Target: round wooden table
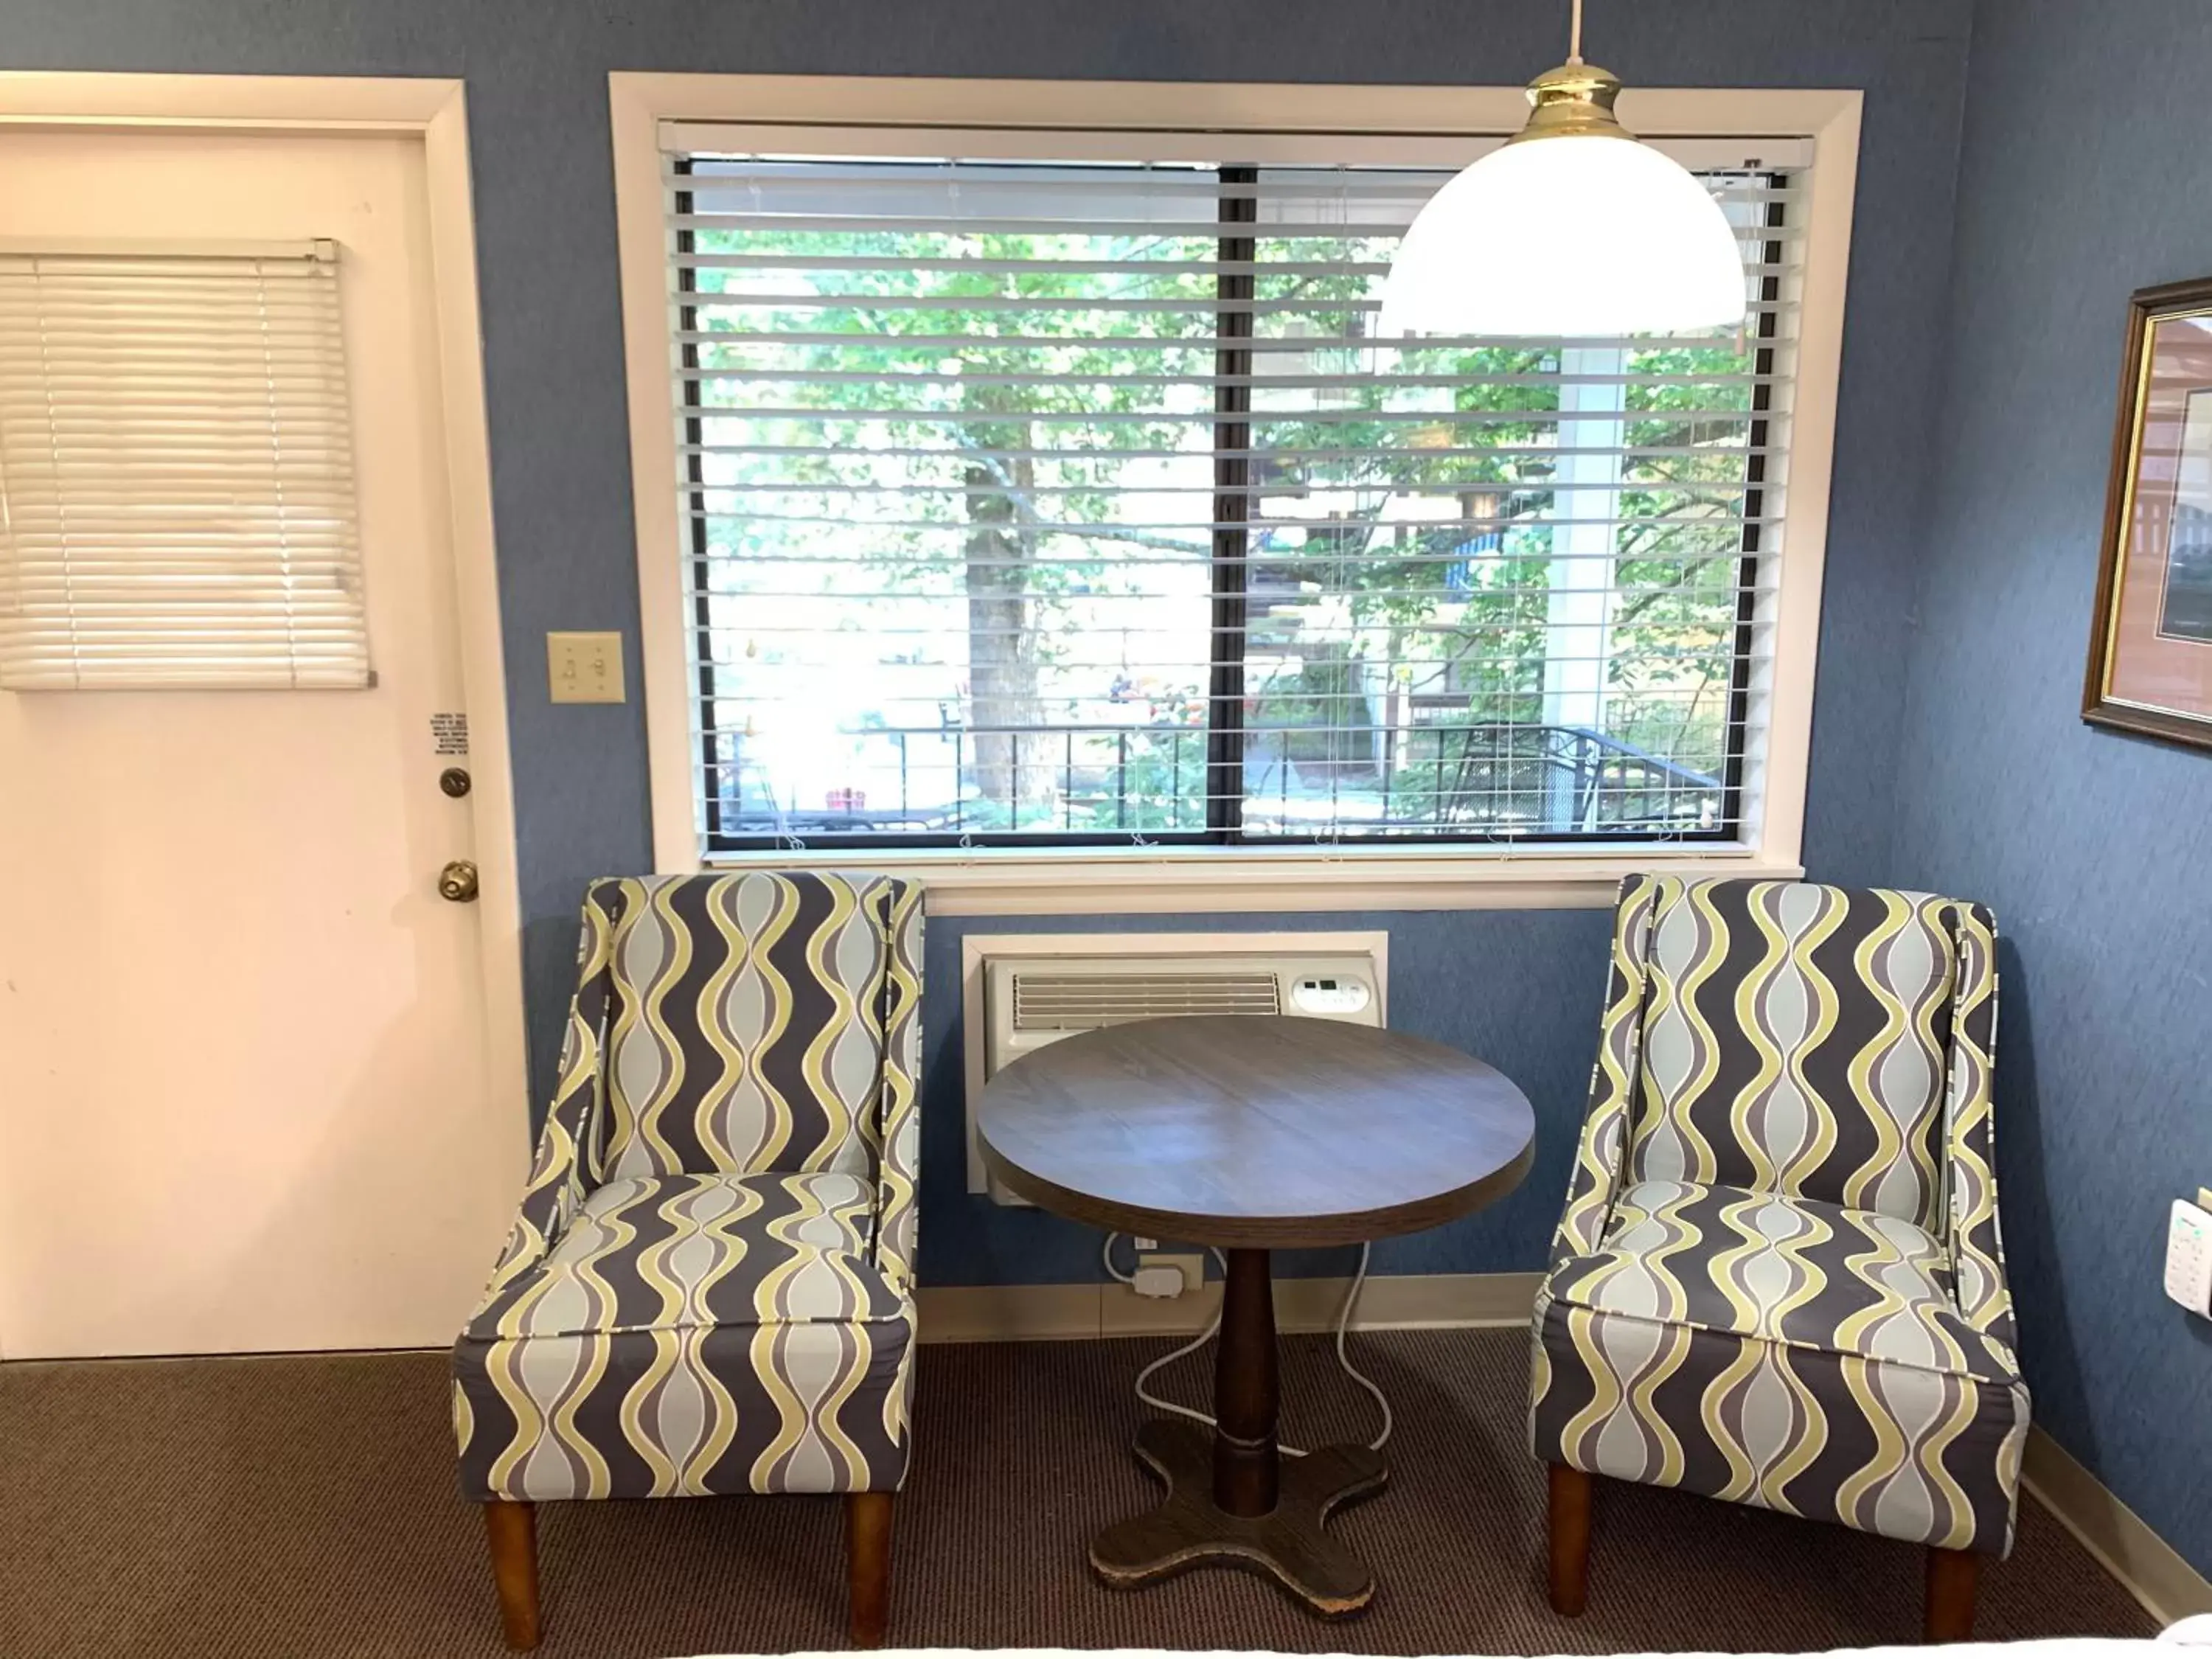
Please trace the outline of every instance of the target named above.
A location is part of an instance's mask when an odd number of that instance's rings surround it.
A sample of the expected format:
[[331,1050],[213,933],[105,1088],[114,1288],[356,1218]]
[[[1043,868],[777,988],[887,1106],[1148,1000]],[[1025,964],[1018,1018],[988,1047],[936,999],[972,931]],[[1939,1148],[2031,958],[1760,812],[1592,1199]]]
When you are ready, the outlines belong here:
[[1010,1190],[1050,1211],[1105,1228],[1221,1248],[1228,1261],[1211,1435],[1191,1421],[1156,1418],[1140,1426],[1135,1450],[1168,1489],[1158,1510],[1109,1528],[1091,1546],[1091,1565],[1109,1584],[1132,1588],[1206,1562],[1259,1568],[1323,1615],[1357,1613],[1374,1595],[1372,1574],[1322,1528],[1334,1508],[1380,1489],[1388,1475],[1381,1456],[1364,1446],[1333,1445],[1285,1464],[1277,1449],[1278,1381],[1269,1253],[1273,1248],[1337,1246],[1429,1228],[1480,1207],[1519,1183],[1533,1156],[1533,1114],[1520,1090],[1494,1069],[1458,1051],[1404,1034],[1307,1018],[1200,1016],[1133,1022],[1079,1034],[1025,1055],[992,1080],[977,1107],[985,1164]]

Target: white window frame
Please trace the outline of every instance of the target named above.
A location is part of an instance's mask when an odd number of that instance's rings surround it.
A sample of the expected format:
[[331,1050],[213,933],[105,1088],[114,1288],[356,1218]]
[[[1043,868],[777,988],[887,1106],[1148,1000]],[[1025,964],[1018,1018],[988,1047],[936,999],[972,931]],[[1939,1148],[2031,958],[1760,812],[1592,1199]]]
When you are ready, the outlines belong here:
[[1745,772],[1741,839],[1689,848],[1430,847],[1063,848],[763,850],[704,854],[697,816],[696,708],[688,641],[690,600],[680,523],[661,161],[663,139],[709,141],[686,125],[791,129],[752,141],[806,152],[921,153],[952,137],[1033,132],[1055,158],[1124,147],[1127,133],[1231,136],[1240,159],[1269,160],[1267,137],[1330,134],[1332,161],[1466,164],[1517,130],[1527,107],[1521,88],[770,76],[616,72],[609,76],[639,576],[655,869],[665,872],[805,863],[890,871],[921,880],[936,915],[1013,915],[1599,907],[1628,871],[1796,877],[1801,857],[1838,374],[1863,95],[1856,90],[1631,88],[1620,104],[1626,124],[1650,138],[1716,141],[1717,162],[1743,141],[1789,141],[1811,149],[1780,560],[1766,628],[1770,662],[1753,679],[1766,711],[1765,745]]

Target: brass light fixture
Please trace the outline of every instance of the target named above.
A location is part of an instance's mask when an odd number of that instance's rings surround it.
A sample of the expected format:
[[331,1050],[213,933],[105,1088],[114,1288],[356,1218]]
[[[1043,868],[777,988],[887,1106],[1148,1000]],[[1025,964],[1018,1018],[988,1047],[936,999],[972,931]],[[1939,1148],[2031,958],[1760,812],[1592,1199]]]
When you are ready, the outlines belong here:
[[1529,116],[1519,133],[1448,182],[1422,209],[1401,242],[1386,290],[1380,333],[1594,337],[1735,326],[1746,314],[1746,278],[1735,235],[1716,199],[1686,168],[1635,137],[1613,112],[1622,82],[1581,57],[1582,0],[1571,0],[1570,58],[1528,83]]

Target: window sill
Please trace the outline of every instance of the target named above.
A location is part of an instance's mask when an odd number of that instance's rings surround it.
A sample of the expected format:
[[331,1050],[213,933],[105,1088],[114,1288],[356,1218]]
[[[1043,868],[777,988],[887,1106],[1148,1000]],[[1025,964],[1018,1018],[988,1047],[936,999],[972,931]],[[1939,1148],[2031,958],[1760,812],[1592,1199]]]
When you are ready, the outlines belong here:
[[1611,906],[1622,876],[1648,870],[1685,875],[1796,878],[1802,866],[1762,859],[1756,848],[1738,843],[1716,843],[1692,850],[1621,848],[1514,851],[1350,848],[1321,856],[1306,848],[1101,849],[1097,848],[929,851],[780,850],[714,854],[702,867],[718,870],[791,867],[866,869],[915,879],[925,886],[928,914],[961,916],[1522,908],[1601,908]]

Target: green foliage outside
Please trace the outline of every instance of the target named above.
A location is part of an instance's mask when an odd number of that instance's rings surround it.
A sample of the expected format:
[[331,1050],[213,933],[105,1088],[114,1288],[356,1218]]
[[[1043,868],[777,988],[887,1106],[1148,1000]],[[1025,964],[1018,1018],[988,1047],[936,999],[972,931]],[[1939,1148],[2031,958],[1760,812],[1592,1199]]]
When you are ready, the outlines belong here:
[[[701,271],[699,381],[708,435],[780,452],[706,458],[709,538],[718,562],[717,638],[743,638],[762,584],[813,580],[854,597],[847,623],[867,632],[912,617],[913,631],[877,636],[888,692],[869,716],[878,728],[959,728],[963,778],[935,777],[938,794],[961,796],[960,827],[1146,832],[1204,826],[1207,528],[1129,515],[1131,488],[1173,497],[1176,520],[1207,520],[1216,291],[1212,235],[1109,236],[1043,228],[1022,234],[766,229],[701,232],[697,251],[769,263]],[[1525,736],[1492,749],[1436,732],[1542,721],[1547,614],[1560,351],[1547,345],[1372,351],[1356,342],[1363,315],[1345,303],[1379,295],[1388,240],[1269,234],[1259,242],[1260,337],[1354,336],[1335,351],[1257,354],[1253,430],[1263,493],[1254,502],[1246,669],[1247,782],[1358,793],[1370,817],[1480,818],[1508,794],[1540,815],[1545,769]],[[1606,681],[1607,735],[1704,774],[1719,770],[1735,638],[1751,359],[1734,341],[1657,344],[1627,353],[1626,447],[1620,478]],[[1164,622],[1196,641],[1177,672],[1134,672],[1109,659]],[[750,640],[725,668],[732,684],[804,645],[793,635]],[[1128,731],[1026,735],[1001,729],[1119,724]],[[1372,709],[1395,687],[1413,714],[1378,723]],[[1408,524],[1419,502],[1456,500],[1451,518]],[[720,725],[740,734],[759,713],[733,702]],[[713,295],[773,289],[787,300],[722,305]],[[1268,388],[1269,374],[1345,385]],[[794,337],[770,343],[716,338],[739,331]],[[1120,300],[1176,307],[1164,312],[1098,305]],[[1425,391],[1419,376],[1468,382]],[[837,380],[776,380],[828,369]]]

